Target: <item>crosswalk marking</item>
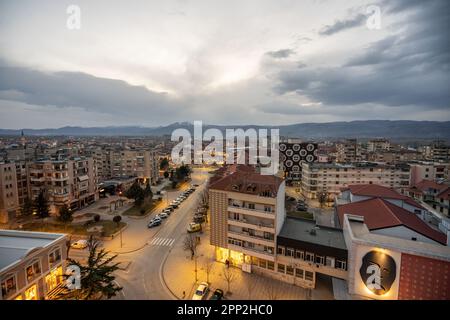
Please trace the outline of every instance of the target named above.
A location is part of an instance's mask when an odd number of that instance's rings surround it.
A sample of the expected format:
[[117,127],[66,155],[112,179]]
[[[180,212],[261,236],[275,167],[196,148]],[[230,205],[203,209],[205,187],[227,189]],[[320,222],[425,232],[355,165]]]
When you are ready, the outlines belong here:
[[155,239],[151,240],[149,244],[151,245],[160,246],[172,246],[175,240],[176,239],[170,238],[161,238],[157,237],[159,238],[153,238]]

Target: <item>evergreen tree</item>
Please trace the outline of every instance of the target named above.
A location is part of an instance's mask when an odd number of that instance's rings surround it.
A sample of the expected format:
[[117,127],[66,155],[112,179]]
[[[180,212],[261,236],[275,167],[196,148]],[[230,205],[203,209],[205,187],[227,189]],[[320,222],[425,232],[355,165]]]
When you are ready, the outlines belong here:
[[21,212],[22,216],[29,216],[33,214],[34,205],[32,200],[30,198],[26,197],[24,200],[24,202],[21,208]]
[[45,194],[43,190],[39,193],[39,194],[35,201],[34,206],[35,211],[36,209],[36,213],[39,218],[43,219],[50,216],[50,212],[48,202],[45,196]]
[[59,210],[59,220],[65,223],[71,222],[73,219],[72,214],[73,214],[72,212],[66,204],[64,204]]

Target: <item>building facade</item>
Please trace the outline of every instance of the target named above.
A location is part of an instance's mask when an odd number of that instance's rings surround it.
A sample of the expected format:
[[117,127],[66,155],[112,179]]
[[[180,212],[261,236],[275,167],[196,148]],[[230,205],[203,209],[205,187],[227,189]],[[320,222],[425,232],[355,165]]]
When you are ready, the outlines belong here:
[[353,184],[376,184],[396,189],[403,188],[409,186],[410,176],[410,170],[408,165],[388,165],[371,163],[341,164],[335,164],[313,163],[314,164],[303,163],[301,188],[304,196],[311,199],[317,198],[318,193],[325,193],[329,195],[336,195],[340,193],[341,189]]
[[95,170],[93,158],[78,157],[65,160],[46,160],[36,161],[28,165],[29,179],[29,193],[32,200],[36,199],[41,191],[44,191],[49,201],[50,209],[52,213],[57,214],[59,210],[63,205],[67,205],[73,210],[79,209],[87,205],[92,203],[98,199],[96,170]]
[[0,273],[1,291],[0,300],[34,300],[51,299],[54,291],[62,284],[66,266],[65,263],[67,250],[66,247],[67,236],[63,234],[58,234],[35,232],[30,232],[7,230],[0,230]]
[[20,205],[19,203],[19,199],[17,183],[16,167],[15,163],[11,162],[4,163],[0,163],[0,223],[8,223],[9,220],[15,217]]

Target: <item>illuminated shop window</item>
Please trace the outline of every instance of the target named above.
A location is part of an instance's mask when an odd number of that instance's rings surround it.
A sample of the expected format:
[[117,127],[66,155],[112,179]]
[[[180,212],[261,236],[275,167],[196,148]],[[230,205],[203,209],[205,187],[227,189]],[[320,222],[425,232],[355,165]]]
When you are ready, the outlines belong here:
[[53,270],[45,277],[45,281],[47,286],[47,291],[50,291],[54,289],[56,286],[62,282],[62,268],[61,266]]
[[18,295],[14,300],[23,300],[22,295]]
[[32,286],[25,291],[25,300],[37,300],[37,286],[36,284]]

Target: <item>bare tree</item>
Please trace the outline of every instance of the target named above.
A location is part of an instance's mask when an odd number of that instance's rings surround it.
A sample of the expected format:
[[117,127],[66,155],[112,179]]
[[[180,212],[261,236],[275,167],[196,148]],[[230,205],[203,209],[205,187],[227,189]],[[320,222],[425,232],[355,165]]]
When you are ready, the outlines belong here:
[[271,300],[277,300],[278,298],[278,293],[275,285],[274,280],[269,279],[269,281],[270,281],[268,285],[265,289],[266,294],[268,299]]
[[227,283],[227,293],[231,294],[231,284],[235,279],[235,275],[233,269],[231,268],[224,267],[223,274],[224,272],[224,277]]
[[245,279],[244,282],[247,292],[248,296],[248,300],[250,300],[257,284],[257,278],[251,274],[247,274],[244,279]]
[[211,272],[212,268],[214,264],[214,262],[209,259],[205,262],[205,270],[207,278],[207,282],[209,283],[209,276]]
[[196,238],[193,234],[187,234],[184,240],[184,250],[186,251],[190,251],[191,255],[191,260],[193,260],[196,255],[197,247],[198,244]]
[[184,250],[186,251],[190,251],[191,255],[191,260],[194,260],[195,264],[194,273],[195,271],[195,279],[196,283],[198,281],[197,258],[197,249],[198,243],[196,237],[192,234],[187,234],[184,240]]

